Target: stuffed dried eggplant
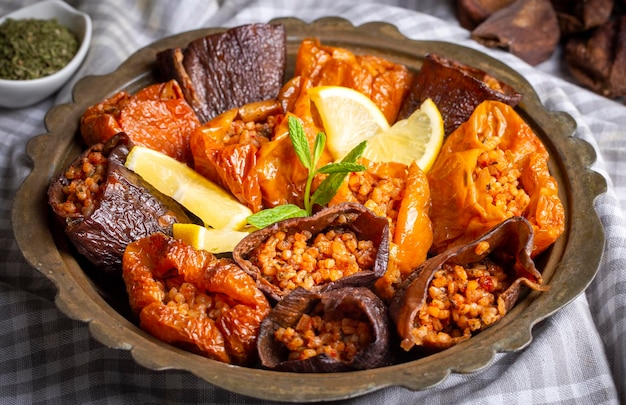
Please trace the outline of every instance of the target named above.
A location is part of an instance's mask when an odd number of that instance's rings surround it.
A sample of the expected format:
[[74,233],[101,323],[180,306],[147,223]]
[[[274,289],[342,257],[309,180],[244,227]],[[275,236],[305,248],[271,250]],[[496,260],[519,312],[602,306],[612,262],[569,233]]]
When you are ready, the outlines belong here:
[[127,244],[156,232],[171,234],[172,224],[176,222],[193,222],[180,205],[169,197],[164,195],[124,166],[124,162],[131,146],[129,138],[122,133],[113,137],[105,144],[96,144],[84,152],[65,170],[52,180],[48,189],[48,201],[68,237],[80,253],[101,269],[108,271],[120,271],[123,254]]
[[505,219],[514,216],[522,216],[530,221],[534,229],[533,257],[548,248],[563,233],[565,226],[565,216],[564,207],[559,197],[556,179],[551,175],[548,165],[549,153],[535,133],[509,105],[495,101],[486,101],[477,107],[467,123],[463,124],[445,140],[440,154],[427,176],[431,189],[431,217],[434,235],[431,251],[438,254],[452,246],[464,245],[475,239]]
[[164,80],[174,79],[178,81],[188,102],[196,113],[201,123],[205,123],[223,112],[253,102],[275,99],[283,83],[286,55],[286,40],[284,27],[279,24],[274,25],[258,23],[239,26],[220,33],[210,35],[190,42],[185,49],[175,48],[162,51],[157,54],[157,64]]
[[167,82],[151,85],[144,88],[132,95],[124,91],[120,92],[105,100],[88,108],[81,118],[80,127],[81,134],[88,146],[105,142],[119,132],[125,132],[136,145],[141,145],[161,152],[177,160],[192,165],[192,158],[189,146],[189,138],[194,129],[200,125],[195,113],[187,103],[177,82],[172,80]]
[[478,239],[466,245],[452,248],[427,260],[409,276],[390,304],[390,313],[402,340],[401,347],[408,351],[414,347],[436,350],[443,350],[464,340],[499,321],[515,305],[523,285],[539,291],[546,290],[541,276],[530,256],[533,245],[533,228],[524,217],[514,217],[506,220]]
[[414,80],[410,91],[402,106],[398,119],[408,118],[428,97],[436,104],[444,121],[444,131],[447,136],[469,118],[476,107],[485,100],[497,100],[515,107],[521,100],[523,96],[509,85],[481,70],[435,54],[427,54],[421,68]]
[[258,289],[253,279],[230,259],[225,258],[219,259],[207,251],[197,250],[181,241],[158,232],[128,245],[123,258],[123,276],[132,309],[139,319],[140,327],[161,340],[218,361],[243,365],[250,364],[256,360],[256,343],[261,322],[267,315],[271,308],[263,293]]
[[248,235],[233,250],[233,258],[241,267],[254,277],[262,290],[274,300],[279,301],[299,286],[311,291],[340,286],[371,286],[385,271],[388,259],[389,234],[387,219],[375,215],[360,204],[347,203],[322,209],[310,217],[292,218],[280,221]]
[[284,371],[303,372],[335,372],[376,368],[389,364],[390,322],[386,306],[371,290],[363,287],[344,287],[320,292],[311,292],[301,288],[295,290],[276,305],[261,325],[258,343],[258,351],[261,364],[267,368]]

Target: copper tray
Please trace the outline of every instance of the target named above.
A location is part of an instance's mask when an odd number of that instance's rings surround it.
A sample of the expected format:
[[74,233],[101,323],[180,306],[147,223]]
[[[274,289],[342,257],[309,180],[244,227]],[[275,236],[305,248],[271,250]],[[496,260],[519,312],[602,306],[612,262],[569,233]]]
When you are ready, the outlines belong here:
[[208,28],[184,33],[160,40],[134,54],[110,75],[85,77],[73,89],[74,102],[54,107],[47,115],[45,121],[48,132],[33,139],[27,146],[27,152],[34,162],[34,169],[18,191],[12,213],[16,239],[27,261],[57,285],[57,307],[70,317],[88,323],[91,335],[106,346],[130,351],[139,364],[153,370],[176,369],[186,370],[215,385],[234,392],[254,397],[274,400],[303,402],[341,399],[357,396],[389,386],[402,386],[412,390],[422,390],[439,384],[451,373],[471,373],[489,366],[496,353],[521,350],[531,343],[533,326],[569,303],[589,285],[597,271],[604,245],[603,230],[593,207],[594,199],[606,190],[605,179],[588,168],[597,158],[590,144],[573,137],[577,125],[568,114],[546,110],[530,85],[523,77],[501,62],[477,51],[449,43],[411,40],[403,36],[394,26],[383,23],[371,23],[356,27],[342,18],[325,18],[308,24],[296,19],[286,18],[271,21],[285,25],[288,43],[288,66],[292,69],[300,40],[316,35],[324,44],[347,47],[355,52],[379,55],[419,71],[426,52],[438,53],[484,70],[511,85],[524,94],[524,99],[517,109],[545,143],[551,155],[550,167],[559,184],[561,197],[566,209],[567,221],[565,234],[538,260],[545,279],[551,287],[548,292],[527,294],[503,320],[472,338],[452,348],[428,357],[383,368],[354,372],[326,374],[296,374],[232,366],[189,353],[159,341],[141,330],[132,321],[126,309],[128,305],[112,294],[114,287],[77,256],[63,235],[52,225],[50,211],[46,203],[46,192],[51,176],[66,167],[82,150],[77,130],[80,116],[87,107],[121,90],[133,92],[153,82],[153,65],[157,51],[176,46],[184,46],[195,38],[222,31],[226,28]]

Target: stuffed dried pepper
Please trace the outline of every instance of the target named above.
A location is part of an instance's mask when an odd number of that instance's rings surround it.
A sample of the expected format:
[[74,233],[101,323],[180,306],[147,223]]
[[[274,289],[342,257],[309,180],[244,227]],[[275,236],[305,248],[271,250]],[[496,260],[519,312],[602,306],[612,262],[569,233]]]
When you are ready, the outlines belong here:
[[550,246],[563,233],[565,226],[565,210],[558,193],[558,184],[548,168],[549,153],[539,138],[511,106],[497,101],[485,101],[478,106],[468,121],[455,130],[445,141],[434,165],[428,174],[432,202],[431,213],[434,235],[432,252],[439,253],[450,247],[465,244],[475,239],[507,218],[514,216],[524,216],[534,227],[534,243],[532,255],[535,256]]
[[256,344],[260,323],[270,311],[269,303],[252,278],[228,258],[218,258],[208,251],[197,250],[181,241],[158,232],[128,245],[123,257],[123,276],[132,309],[138,318],[140,327],[161,340],[215,360],[236,364],[251,364],[256,358]]

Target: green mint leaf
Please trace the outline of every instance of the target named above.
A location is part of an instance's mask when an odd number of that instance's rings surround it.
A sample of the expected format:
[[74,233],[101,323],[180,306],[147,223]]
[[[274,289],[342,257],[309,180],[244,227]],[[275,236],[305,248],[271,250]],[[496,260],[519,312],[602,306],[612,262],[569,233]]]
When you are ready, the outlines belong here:
[[318,187],[313,194],[311,198],[312,204],[317,204],[323,206],[329,203],[332,198],[334,197],[345,178],[349,174],[346,172],[340,172],[328,175],[324,180]]
[[[361,171],[367,169],[363,166],[355,163],[361,156],[366,148],[367,142],[363,141],[354,148],[338,163],[333,163],[325,166],[319,169],[318,172],[322,173],[322,170],[329,174],[319,186],[313,194],[311,198],[311,205],[316,204],[324,206],[330,202],[337,192],[346,177],[348,172],[342,169],[347,167],[350,165],[354,164],[353,168],[357,170],[349,170],[352,171]],[[335,171],[334,165],[343,170],[340,171]],[[326,168],[330,166],[330,169]]]
[[260,211],[248,217],[247,220],[249,224],[259,229],[266,227],[274,223],[285,219],[297,217],[304,217],[308,215],[307,211],[293,204],[285,204],[287,205],[282,205]]
[[309,144],[304,129],[300,120],[290,115],[288,118],[289,135],[295,151],[297,155],[304,167],[310,170],[314,169],[313,163],[311,159],[311,154]]
[[367,145],[367,141],[363,141],[354,148],[343,158],[341,162],[346,162],[353,163],[357,161],[362,155]]
[[317,173],[327,174],[338,173],[342,173],[357,172],[366,170],[366,167],[360,164],[349,162],[340,162],[336,163],[330,163],[318,169]]
[[314,147],[312,165],[311,169],[314,169],[316,167],[317,163],[321,157],[322,154],[325,147],[326,140],[326,136],[323,132],[319,132],[316,137],[314,145]]

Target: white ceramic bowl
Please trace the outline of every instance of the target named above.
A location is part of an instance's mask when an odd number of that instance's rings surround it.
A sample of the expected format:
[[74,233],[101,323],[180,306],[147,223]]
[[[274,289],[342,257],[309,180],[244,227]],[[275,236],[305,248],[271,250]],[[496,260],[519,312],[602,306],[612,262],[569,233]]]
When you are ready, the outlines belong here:
[[67,82],[76,71],[86,56],[91,40],[92,23],[89,15],[76,10],[61,0],[46,0],[12,12],[0,18],[0,25],[6,18],[17,19],[25,19],[29,18],[40,19],[55,19],[61,24],[67,27],[76,35],[79,42],[79,48],[75,56],[65,67],[50,75],[41,78],[30,80],[6,80],[0,79],[0,107],[11,108],[18,108],[28,106],[38,102],[51,95]]

